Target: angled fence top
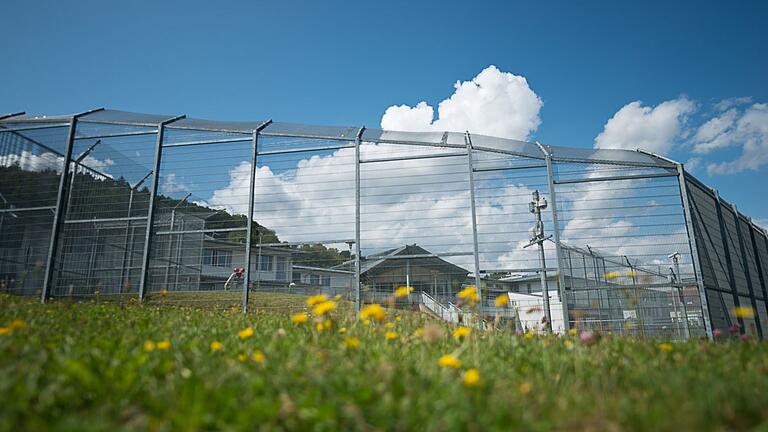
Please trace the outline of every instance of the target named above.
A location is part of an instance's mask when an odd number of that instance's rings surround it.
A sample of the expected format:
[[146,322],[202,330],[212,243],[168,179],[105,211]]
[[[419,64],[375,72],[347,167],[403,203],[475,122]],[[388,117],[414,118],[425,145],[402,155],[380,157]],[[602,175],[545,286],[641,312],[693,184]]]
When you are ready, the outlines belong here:
[[454,132],[412,132],[383,130],[374,128],[308,125],[283,122],[270,122],[265,128],[266,120],[246,121],[223,121],[188,118],[181,118],[177,115],[163,115],[138,113],[107,109],[98,109],[86,113],[50,116],[44,115],[10,114],[0,115],[0,123],[13,124],[47,124],[66,123],[76,117],[80,122],[146,127],[155,127],[169,120],[178,119],[165,127],[172,129],[183,129],[240,134],[250,134],[263,127],[261,134],[267,136],[285,136],[333,140],[354,141],[362,128],[361,140],[366,142],[419,145],[452,148],[466,148],[468,140],[473,149],[495,152],[536,159],[544,159],[549,152],[553,160],[560,161],[633,165],[666,168],[675,168],[675,162],[645,152],[619,149],[596,149],[543,145],[517,140],[475,134],[470,131],[466,133]]

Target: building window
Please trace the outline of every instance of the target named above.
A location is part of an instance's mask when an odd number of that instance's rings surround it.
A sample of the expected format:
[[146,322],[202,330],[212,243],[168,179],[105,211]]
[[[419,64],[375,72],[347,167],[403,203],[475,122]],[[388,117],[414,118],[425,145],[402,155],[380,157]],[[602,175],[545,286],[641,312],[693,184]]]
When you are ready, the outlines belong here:
[[287,281],[287,258],[284,256],[278,256],[276,263],[276,280],[281,281]]
[[320,283],[320,277],[321,276],[312,274],[309,278],[309,281],[311,285],[319,285]]
[[268,255],[263,255],[260,257],[259,270],[262,271],[272,271],[273,265],[273,258],[275,257]]
[[205,249],[203,251],[203,265],[206,265],[220,267],[231,267],[232,263],[232,251],[227,250]]
[[322,279],[322,285],[328,287],[332,286],[331,285],[331,277],[329,276],[323,276]]

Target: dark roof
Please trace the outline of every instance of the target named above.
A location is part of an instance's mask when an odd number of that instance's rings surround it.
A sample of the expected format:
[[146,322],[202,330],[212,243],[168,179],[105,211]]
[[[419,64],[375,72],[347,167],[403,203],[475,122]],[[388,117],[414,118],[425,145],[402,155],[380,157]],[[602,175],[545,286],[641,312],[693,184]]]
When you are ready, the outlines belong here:
[[[415,244],[390,249],[363,257],[360,264],[361,270],[361,275],[380,269],[382,264],[389,262],[403,261],[403,266],[405,260],[401,258],[394,258],[398,256],[415,256],[411,260],[411,264],[437,269],[445,273],[462,274],[466,276],[468,270],[451,263],[437,256],[420,257],[423,255],[434,255],[433,253]],[[354,260],[350,260],[331,268],[350,271],[354,269]]]

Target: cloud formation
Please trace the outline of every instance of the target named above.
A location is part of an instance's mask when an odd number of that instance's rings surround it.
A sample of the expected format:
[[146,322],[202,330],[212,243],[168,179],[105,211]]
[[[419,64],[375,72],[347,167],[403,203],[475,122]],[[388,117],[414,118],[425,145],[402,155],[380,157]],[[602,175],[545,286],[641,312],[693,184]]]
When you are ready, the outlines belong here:
[[755,103],[742,112],[732,108],[702,125],[697,132],[694,144],[694,152],[704,154],[731,147],[741,147],[741,153],[737,158],[729,161],[710,163],[707,167],[708,175],[715,175],[732,174],[748,170],[757,171],[768,163],[768,104],[762,103]]
[[[0,156],[0,167],[4,167],[17,166],[23,170],[27,171],[40,172],[50,170],[60,173],[64,163],[64,158],[51,152],[44,152],[39,154],[28,150],[23,150],[18,153],[10,153]],[[99,159],[89,155],[81,163],[82,166],[90,168],[98,173],[79,167],[77,172],[86,173],[97,179],[110,178],[114,178],[107,170],[116,163],[111,158]]]
[[468,130],[474,133],[512,139],[524,140],[530,137],[537,129],[541,122],[539,115],[543,102],[530,87],[525,77],[501,71],[494,66],[489,66],[469,81],[455,83],[453,95],[439,103],[437,111],[437,119],[434,118],[434,108],[423,101],[412,107],[407,105],[391,106],[384,113],[380,124],[383,129],[405,131],[438,131],[463,132]]
[[[361,246],[365,255],[387,249],[415,243],[434,253],[467,253],[473,250],[471,217],[465,157],[405,160],[362,165],[361,170]],[[329,242],[354,238],[354,149],[339,149],[324,155],[316,155],[295,161],[290,169],[277,170],[270,166],[260,166],[256,171],[256,207],[254,218],[277,233],[282,241],[316,242],[322,240],[343,248],[347,246]],[[478,179],[478,188],[485,192],[476,198],[483,268],[534,267],[537,257],[534,250],[521,250],[520,243],[527,238],[527,229],[532,220],[527,211],[527,202],[532,190],[523,185],[516,185],[498,174]],[[247,194],[250,163],[244,161],[230,171],[230,182],[225,188],[216,190],[207,204],[241,214],[247,213]],[[361,147],[361,158],[414,155],[414,149],[395,145],[364,143]],[[458,255],[446,259],[468,269],[474,268],[472,256]],[[440,153],[440,149],[417,149],[418,154]],[[511,226],[515,229],[500,239],[499,231]]]
[[[472,251],[472,233],[465,157],[449,157],[432,159],[401,160],[362,165],[361,216],[362,247],[364,255],[414,242],[435,253],[462,253]],[[662,180],[625,180],[560,186],[561,233],[563,241],[583,248],[586,244],[613,255],[625,255],[635,262],[657,263],[663,271],[669,253],[678,249],[686,255],[687,238],[675,182]],[[354,236],[354,150],[349,148],[273,161],[261,159],[256,174],[256,220],[277,232],[282,240],[311,242],[349,239]],[[595,148],[643,149],[657,153],[686,152],[690,163],[707,166],[706,156],[718,150],[741,145],[753,164],[761,158],[753,154],[765,145],[766,104],[755,104],[744,110],[751,101],[739,98],[719,102],[714,118],[694,118],[698,105],[684,96],[651,106],[636,101],[626,104],[607,121],[603,130],[595,139]],[[388,107],[380,121],[383,129],[411,131],[462,131],[525,140],[539,127],[542,102],[525,79],[490,66],[469,81],[456,83],[454,94],[434,108],[426,103]],[[493,171],[475,176],[476,204],[482,269],[527,268],[538,266],[538,256],[533,248],[525,249],[533,217],[526,209],[532,190],[543,186],[531,179],[544,172]],[[214,191],[207,204],[245,214],[250,164],[244,161],[229,171],[229,185]],[[361,159],[424,154],[444,151],[385,144],[362,143]],[[615,167],[561,167],[579,170],[582,177],[600,177],[611,174]],[[478,159],[486,158],[491,165],[509,163],[508,157],[478,151]],[[468,270],[475,266],[470,256],[461,255],[446,258]],[[731,172],[747,162],[740,158],[709,170]],[[689,257],[684,256],[683,273],[690,273]],[[552,259],[552,245],[548,243],[547,258]],[[694,119],[703,122],[699,128],[693,127]]]
[[645,106],[639,101],[630,102],[624,106],[611,117],[604,126],[604,130],[595,138],[594,148],[607,148],[632,150],[641,149],[656,153],[668,153],[683,133],[688,117],[694,112],[696,107],[694,103],[685,97],[659,103],[657,106]]
[[[595,139],[594,148],[641,149],[662,154],[668,154],[674,151],[684,151],[688,160],[686,166],[690,171],[705,166],[710,176],[734,174],[745,171],[757,171],[768,163],[768,103],[753,103],[750,97],[728,98],[713,104],[714,114],[696,116],[700,123],[697,128],[690,119],[697,109],[696,103],[684,97],[660,103],[656,106],[645,106],[639,101],[630,102],[617,111],[606,123],[603,130]],[[730,149],[740,149],[740,154],[734,159],[723,161],[720,152]]]

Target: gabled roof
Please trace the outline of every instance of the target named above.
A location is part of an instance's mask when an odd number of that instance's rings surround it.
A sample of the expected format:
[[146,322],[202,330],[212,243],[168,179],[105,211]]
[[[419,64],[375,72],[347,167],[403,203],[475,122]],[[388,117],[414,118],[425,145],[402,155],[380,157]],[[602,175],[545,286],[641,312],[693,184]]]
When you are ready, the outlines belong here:
[[[451,263],[437,256],[420,246],[413,244],[387,250],[363,257],[360,264],[361,270],[361,275],[379,269],[384,264],[388,262],[405,261],[401,258],[395,258],[398,256],[413,256],[411,263],[425,267],[437,268],[447,273],[461,274],[466,275],[468,270]],[[335,269],[339,269],[343,270],[352,269],[354,265],[354,260],[350,260],[331,268]]]

